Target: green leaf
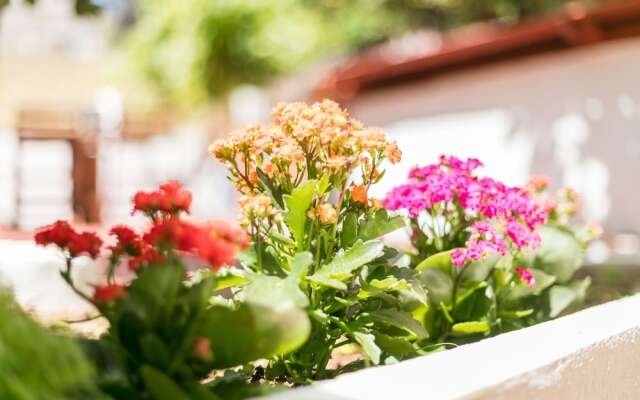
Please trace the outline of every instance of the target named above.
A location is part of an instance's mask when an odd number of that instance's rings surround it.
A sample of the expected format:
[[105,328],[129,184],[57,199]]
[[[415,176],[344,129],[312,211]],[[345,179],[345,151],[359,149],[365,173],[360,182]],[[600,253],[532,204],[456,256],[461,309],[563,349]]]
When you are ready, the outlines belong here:
[[375,337],[373,334],[360,332],[355,332],[353,335],[356,341],[362,348],[363,353],[370,359],[373,364],[377,365],[380,361],[380,356],[382,352],[378,346],[375,341]]
[[357,226],[358,222],[357,219],[357,215],[353,212],[348,212],[343,222],[341,233],[341,243],[343,248],[351,247],[357,239]]
[[284,209],[283,197],[281,192],[279,188],[274,187],[270,179],[260,168],[256,168],[256,172],[259,179],[265,190],[281,209]]
[[190,398],[171,378],[158,370],[148,365],[142,366],[140,371],[146,388],[151,394],[155,400],[189,400]]
[[536,282],[536,288],[529,287],[526,283],[521,283],[520,286],[507,288],[500,291],[500,295],[503,300],[512,303],[528,296],[539,294],[554,283],[556,279],[555,277],[539,270],[531,268],[529,271],[533,276]]
[[209,338],[214,358],[212,365],[212,369],[222,369],[240,365],[260,359],[288,353],[296,349],[305,342],[310,332],[310,323],[306,312],[295,308],[284,310],[275,310],[271,308],[252,304],[242,304],[236,309],[231,309],[221,306],[213,306],[202,319],[202,324],[197,335]]
[[505,318],[523,318],[528,316],[532,314],[535,310],[532,308],[524,310],[508,311],[504,311],[500,313],[500,317]]
[[542,240],[541,246],[533,253],[533,259],[527,260],[533,268],[536,268],[556,277],[558,283],[566,283],[571,279],[576,270],[580,268],[582,260],[582,247],[572,232],[564,228],[546,225],[538,230]]
[[462,272],[461,282],[464,284],[467,283],[473,283],[482,282],[486,280],[491,271],[501,260],[506,259],[506,257],[501,257],[497,255],[488,255],[480,260],[472,262],[465,266]]
[[328,174],[324,174],[317,183],[317,189],[318,196],[322,196],[326,191],[329,187],[330,183],[330,175]]
[[305,235],[305,225],[307,218],[307,212],[312,202],[316,185],[316,180],[309,180],[292,191],[291,195],[285,195],[284,200],[287,206],[287,210],[284,215],[284,220],[291,232],[296,242],[299,250],[303,244]]
[[382,310],[374,311],[370,312],[371,317],[376,321],[391,325],[404,330],[410,334],[420,338],[425,338],[429,336],[428,332],[424,328],[420,323],[413,318],[411,314],[395,309],[384,309]]
[[374,240],[363,242],[359,240],[352,247],[342,254],[338,254],[331,262],[323,266],[313,275],[307,278],[310,280],[322,284],[333,280],[338,281],[349,279],[352,275],[353,271],[374,260],[380,256],[384,249],[384,244],[380,241]]
[[292,308],[306,308],[309,304],[307,296],[303,293],[299,286],[299,279],[296,277],[283,279],[278,277],[265,275],[256,274],[249,277],[249,284],[246,285],[243,291],[244,300],[250,303],[271,307],[275,309],[284,310]]
[[290,276],[298,279],[302,279],[307,274],[309,266],[313,263],[313,255],[309,252],[302,252],[300,253],[296,253],[292,261],[292,265],[291,269]]
[[375,342],[383,352],[394,357],[398,359],[403,359],[415,352],[414,348],[407,338],[394,336],[390,336],[382,333],[376,332],[375,335]]
[[450,304],[453,290],[453,281],[450,275],[440,269],[434,268],[430,268],[423,271],[418,277],[419,280],[426,289],[428,297],[434,305],[439,303]]
[[223,289],[228,287],[241,286],[249,282],[246,272],[241,270],[237,268],[222,268],[214,273],[214,290],[218,290]]
[[463,322],[457,323],[452,326],[452,334],[458,336],[463,335],[483,333],[487,332],[491,329],[487,321],[471,321],[469,322]]
[[447,250],[433,255],[427,258],[418,264],[415,269],[418,271],[425,271],[429,269],[439,269],[445,271],[449,271],[452,266],[451,259],[451,253],[455,250]]
[[158,336],[150,333],[143,336],[140,340],[140,347],[146,360],[150,363],[159,368],[165,368],[171,363],[171,357],[165,345]]
[[557,285],[552,287],[549,291],[549,316],[553,318],[557,317],[577,299],[577,295],[575,291],[570,288],[562,286]]
[[372,215],[367,215],[364,220],[360,225],[358,235],[359,239],[366,241],[367,240],[376,239],[389,233],[406,226],[404,220],[401,216],[389,217],[387,211],[384,209],[379,209]]
[[348,289],[346,284],[338,280],[320,275],[313,275],[306,278],[308,281],[312,282],[331,288],[338,290],[344,291]]

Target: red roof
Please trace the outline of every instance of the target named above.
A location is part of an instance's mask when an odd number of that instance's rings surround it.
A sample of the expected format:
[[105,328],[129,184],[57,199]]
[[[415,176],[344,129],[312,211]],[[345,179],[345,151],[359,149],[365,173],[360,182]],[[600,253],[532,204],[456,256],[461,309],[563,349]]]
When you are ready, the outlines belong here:
[[362,91],[413,79],[421,79],[459,69],[530,55],[588,45],[605,41],[640,35],[640,0],[628,0],[610,3],[588,9],[577,3],[567,3],[563,12],[511,26],[488,23],[475,24],[444,33],[424,31],[407,37],[394,40],[355,56],[333,70],[316,85],[313,94],[315,98],[329,97],[339,101],[349,100]]

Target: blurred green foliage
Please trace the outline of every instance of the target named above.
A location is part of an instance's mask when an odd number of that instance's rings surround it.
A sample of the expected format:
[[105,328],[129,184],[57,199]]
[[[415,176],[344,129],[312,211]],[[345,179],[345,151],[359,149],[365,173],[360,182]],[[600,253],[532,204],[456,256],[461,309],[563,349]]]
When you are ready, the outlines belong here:
[[93,369],[88,363],[80,349],[72,339],[54,335],[27,316],[14,302],[10,293],[0,288],[0,400],[44,400],[97,399],[104,398],[95,391],[92,383],[93,377]]
[[[514,23],[528,16],[548,12],[562,5],[566,0],[242,0],[138,0],[138,22],[124,38],[125,69],[140,72],[165,101],[190,106],[201,104],[211,99],[223,98],[239,83],[261,84],[276,76],[291,72],[323,57],[360,49],[395,35],[423,26],[444,29],[480,20],[493,20],[503,23]],[[589,4],[597,0],[584,0]]]

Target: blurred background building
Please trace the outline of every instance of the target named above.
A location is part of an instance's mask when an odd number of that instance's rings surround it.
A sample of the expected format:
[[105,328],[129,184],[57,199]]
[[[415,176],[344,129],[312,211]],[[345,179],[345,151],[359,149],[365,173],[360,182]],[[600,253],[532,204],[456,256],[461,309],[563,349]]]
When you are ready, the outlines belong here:
[[581,1],[547,0],[267,0],[226,1],[220,0],[0,0],[0,224],[6,232],[26,231],[59,218],[74,218],[79,222],[106,225],[130,220],[129,199],[135,191],[169,179],[180,179],[194,191],[196,217],[234,217],[234,193],[225,180],[223,170],[205,154],[209,142],[236,127],[268,119],[270,108],[279,101],[333,98],[368,125],[379,125],[397,139],[405,157],[402,166],[389,171],[377,194],[381,195],[413,165],[432,162],[443,152],[485,160],[487,174],[521,185],[529,174],[548,174],[558,186],[572,185],[584,195],[584,216],[603,225],[609,234],[592,255],[594,261],[604,261],[610,256],[636,254],[639,249],[640,217],[634,207],[640,203],[640,191],[634,189],[640,167],[640,85],[636,76],[640,66],[640,0]]

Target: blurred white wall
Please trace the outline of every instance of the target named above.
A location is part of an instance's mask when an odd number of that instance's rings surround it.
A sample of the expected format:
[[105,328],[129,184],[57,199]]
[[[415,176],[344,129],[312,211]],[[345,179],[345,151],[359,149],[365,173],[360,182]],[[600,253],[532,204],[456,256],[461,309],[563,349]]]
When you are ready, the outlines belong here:
[[514,184],[521,183],[528,174],[542,174],[551,177],[557,185],[572,185],[584,195],[584,216],[600,223],[610,232],[640,233],[640,214],[636,211],[640,200],[639,180],[640,162],[640,39],[633,38],[489,65],[368,91],[343,105],[352,113],[369,125],[385,126],[388,133],[396,137],[405,155],[401,170],[390,170],[383,190],[401,180],[408,166],[435,162],[437,154],[448,153],[481,158],[487,166],[485,172]]

